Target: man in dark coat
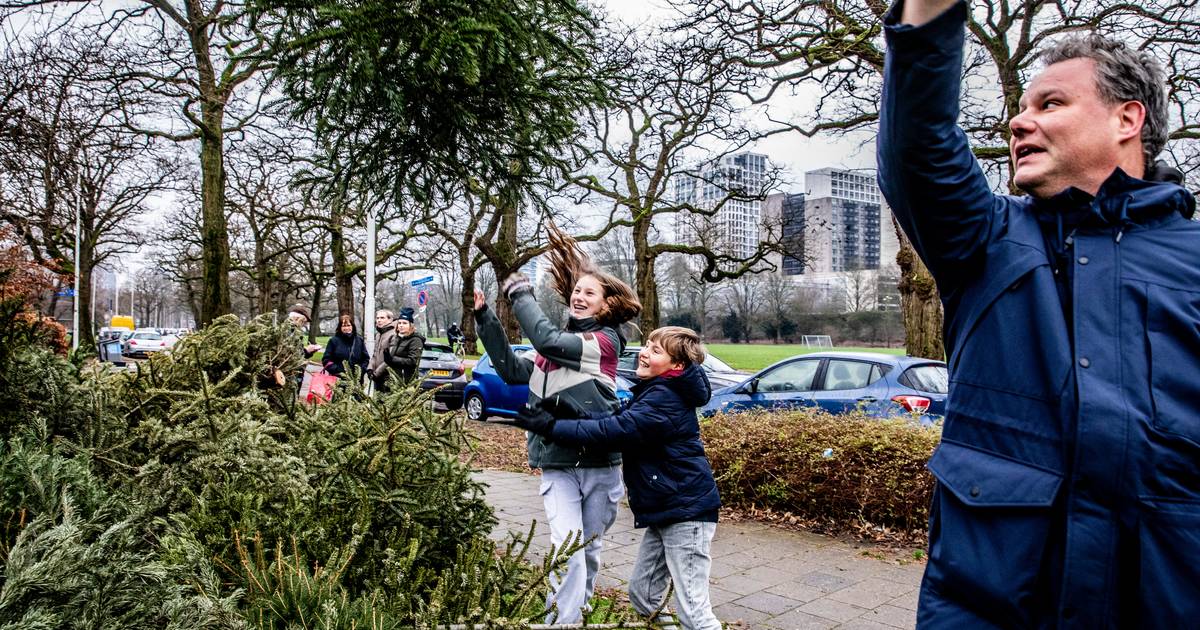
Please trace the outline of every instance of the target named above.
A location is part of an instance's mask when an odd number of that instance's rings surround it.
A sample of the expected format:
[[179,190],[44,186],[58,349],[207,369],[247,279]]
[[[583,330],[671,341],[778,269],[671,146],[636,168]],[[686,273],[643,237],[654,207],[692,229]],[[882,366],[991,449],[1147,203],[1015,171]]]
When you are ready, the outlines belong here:
[[394,325],[396,336],[384,354],[384,361],[392,369],[396,371],[401,381],[410,381],[417,373],[424,348],[425,338],[416,331],[414,324],[414,311],[410,308],[406,307],[401,309],[395,321]]
[[966,4],[956,0],[904,0],[884,19],[888,43],[878,144],[879,182],[896,216],[937,281],[945,310],[945,336],[951,382],[942,442],[928,465],[938,482],[931,511],[929,556],[919,600],[918,626],[957,628],[1033,628],[1194,627],[1200,617],[1200,245],[1200,224],[1190,221],[1195,201],[1168,168],[1153,161],[1167,141],[1163,67],[1147,54],[1095,35],[1057,42],[1042,54],[1045,68],[1024,91],[1020,114],[1010,121],[1014,181],[1028,196],[995,195],[957,125]]

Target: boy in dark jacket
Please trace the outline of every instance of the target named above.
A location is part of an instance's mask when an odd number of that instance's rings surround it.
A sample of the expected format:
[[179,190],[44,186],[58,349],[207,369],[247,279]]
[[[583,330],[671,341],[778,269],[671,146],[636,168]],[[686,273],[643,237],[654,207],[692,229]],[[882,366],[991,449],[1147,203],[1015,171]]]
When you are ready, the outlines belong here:
[[[629,409],[609,417],[558,420],[545,408],[527,409],[514,423],[555,443],[570,447],[590,446],[621,451],[624,459],[624,479],[637,528],[647,528],[629,584],[630,604],[645,617],[659,609],[671,578],[675,585],[673,604],[683,626],[688,629],[719,629],[721,625],[712,612],[708,584],[711,563],[710,546],[716,528],[720,498],[700,437],[696,409],[708,402],[712,391],[702,366],[706,352],[695,331],[679,327],[663,327],[651,332],[638,358],[637,375],[643,380],[633,388],[635,396]],[[553,397],[542,406],[553,407]]]

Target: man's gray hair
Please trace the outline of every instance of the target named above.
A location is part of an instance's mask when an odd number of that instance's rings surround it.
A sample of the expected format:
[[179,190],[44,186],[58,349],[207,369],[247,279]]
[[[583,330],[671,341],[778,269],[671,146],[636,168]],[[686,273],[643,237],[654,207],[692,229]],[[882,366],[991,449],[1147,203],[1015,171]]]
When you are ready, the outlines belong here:
[[393,311],[386,309],[380,309],[376,311],[376,317],[383,315],[390,319],[394,319],[395,317]]
[[1146,112],[1141,137],[1147,170],[1154,164],[1154,160],[1163,149],[1168,138],[1168,109],[1165,86],[1165,72],[1162,65],[1149,52],[1136,50],[1115,39],[1094,33],[1069,38],[1053,43],[1041,51],[1038,59],[1047,66],[1076,58],[1092,59],[1096,65],[1096,82],[1101,97],[1112,105],[1131,101],[1141,102]]

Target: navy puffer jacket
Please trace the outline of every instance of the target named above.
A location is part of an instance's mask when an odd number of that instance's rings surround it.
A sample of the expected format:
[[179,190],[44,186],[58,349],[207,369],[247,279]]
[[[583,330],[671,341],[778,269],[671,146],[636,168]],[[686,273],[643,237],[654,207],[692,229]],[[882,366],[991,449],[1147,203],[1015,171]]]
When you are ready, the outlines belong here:
[[555,423],[550,441],[567,446],[596,447],[621,451],[624,459],[623,474],[636,527],[657,526],[695,520],[719,509],[720,498],[700,436],[696,409],[706,404],[711,396],[711,387],[702,367],[693,364],[676,377],[653,377],[634,386],[634,400],[628,409],[616,415],[592,419],[562,420]]

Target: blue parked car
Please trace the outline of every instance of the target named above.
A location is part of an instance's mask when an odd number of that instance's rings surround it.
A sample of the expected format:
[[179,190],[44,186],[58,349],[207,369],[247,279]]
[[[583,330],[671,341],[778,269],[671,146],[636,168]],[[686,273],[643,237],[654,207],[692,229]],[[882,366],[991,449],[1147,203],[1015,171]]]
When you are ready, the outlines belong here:
[[789,358],[766,368],[739,384],[715,390],[711,400],[701,411],[703,415],[761,408],[820,407],[835,415],[861,407],[870,415],[885,417],[918,414],[923,425],[932,424],[943,417],[948,387],[948,374],[945,363],[928,359],[859,352],[821,352]]
[[[463,392],[463,405],[469,420],[485,421],[489,416],[515,417],[528,400],[528,385],[524,384],[511,385],[504,382],[496,372],[486,353],[479,360],[473,369],[471,380],[466,386]],[[631,383],[618,375],[617,380],[617,396],[624,408],[632,400]],[[534,351],[530,345],[513,345],[512,349],[517,354],[529,353],[531,359]]]

